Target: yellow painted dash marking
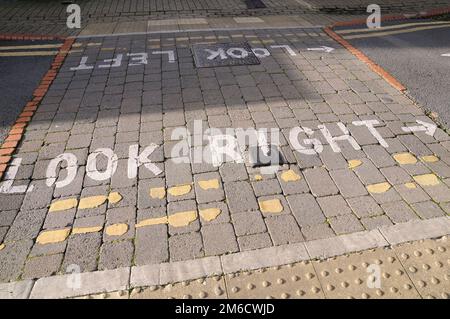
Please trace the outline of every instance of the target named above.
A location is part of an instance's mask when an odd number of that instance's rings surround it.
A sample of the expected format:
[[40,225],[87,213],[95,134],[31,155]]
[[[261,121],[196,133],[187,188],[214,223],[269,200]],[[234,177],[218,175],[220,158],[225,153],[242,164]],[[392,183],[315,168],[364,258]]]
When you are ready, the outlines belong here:
[[212,179],[204,181],[199,181],[198,183],[201,189],[202,188],[204,190],[214,189],[218,189],[219,187],[219,183],[218,179]]
[[281,175],[281,179],[285,182],[292,182],[297,181],[301,179],[301,176],[296,173],[295,171],[291,170],[286,170],[288,171],[284,171]]
[[168,190],[168,193],[173,196],[182,196],[187,194],[191,191],[192,187],[191,185],[187,184],[185,185],[180,185],[172,187],[171,186]]
[[353,169],[361,165],[363,161],[355,159],[353,160],[349,160],[348,163],[348,167],[349,169]]
[[105,231],[108,236],[120,236],[124,234],[128,231],[128,224],[123,223],[120,223],[116,224],[110,225],[106,227]]
[[256,181],[259,181],[263,179],[263,178],[260,174],[256,174],[254,177]]
[[283,205],[282,205],[280,200],[278,199],[270,199],[272,200],[259,201],[259,206],[261,210],[261,212],[266,213],[279,213],[283,211]]
[[67,240],[66,239],[70,233],[71,228],[63,228],[65,229],[51,230],[42,232],[38,237],[37,236],[36,242],[40,244],[48,244],[61,242],[65,240]]
[[62,46],[62,44],[44,44],[40,45],[31,45],[13,46],[0,46],[0,51],[11,50],[17,50],[36,49],[41,49],[58,48]]
[[184,211],[186,212],[181,212],[173,214],[168,217],[168,222],[171,226],[176,227],[180,227],[187,226],[197,218],[197,212],[195,211]]
[[367,190],[371,193],[377,194],[384,193],[390,189],[391,187],[391,185],[390,184],[386,182],[381,182],[383,183],[378,183],[369,185],[367,186]]
[[208,222],[213,220],[217,218],[220,215],[221,211],[219,208],[206,208],[208,209],[203,209],[199,210],[199,213],[203,220],[208,221]]
[[0,245],[0,251],[4,249],[5,248],[5,244],[3,243],[1,244]]
[[51,204],[49,210],[49,212],[55,212],[68,210],[76,207],[78,203],[77,199],[75,198],[71,198],[69,199],[59,200],[52,203]]
[[396,154],[393,156],[394,158],[399,164],[404,165],[411,164],[415,164],[417,161],[416,157],[413,155],[409,153],[398,153],[400,154]]
[[424,162],[431,163],[439,161],[439,158],[437,156],[431,155],[427,155],[429,156],[422,156],[420,159]]
[[50,56],[57,55],[59,51],[17,51],[15,52],[0,52],[0,57],[11,57],[18,56],[16,57],[25,56]]
[[431,174],[425,174],[421,175],[413,176],[414,179],[419,185],[424,186],[435,186],[439,184],[440,183],[439,180],[435,174],[429,173]]
[[122,199],[122,197],[120,193],[116,192],[111,192],[108,196],[108,201],[113,204],[115,204],[121,201]]
[[137,228],[148,226],[163,224],[167,224],[168,222],[168,220],[166,216],[163,217],[153,218],[143,220],[135,225],[136,229]]
[[107,196],[103,195],[99,195],[97,196],[92,196],[80,199],[79,205],[79,209],[86,209],[95,208],[100,206],[107,201]]
[[154,188],[151,188],[150,191],[150,197],[157,199],[163,199],[165,197],[166,193],[165,188],[163,187],[158,187]]
[[413,189],[417,188],[416,184],[412,182],[407,182],[409,183],[405,183],[404,186],[409,189]]

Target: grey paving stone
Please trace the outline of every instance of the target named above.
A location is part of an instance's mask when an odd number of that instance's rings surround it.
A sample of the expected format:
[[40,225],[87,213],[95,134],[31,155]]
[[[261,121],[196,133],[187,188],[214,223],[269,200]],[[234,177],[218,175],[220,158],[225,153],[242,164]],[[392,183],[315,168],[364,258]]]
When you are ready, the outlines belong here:
[[225,163],[220,166],[219,171],[221,175],[224,182],[229,182],[240,181],[248,179],[248,175],[245,166],[245,164],[241,164],[229,162]]
[[1,211],[0,214],[0,226],[10,226],[13,222],[18,212],[14,210],[9,210],[11,211]]
[[348,167],[348,163],[347,162],[341,154],[339,153],[334,152],[329,145],[324,145],[323,150],[319,155],[324,165],[329,171],[339,169],[344,169]]
[[367,230],[371,230],[379,228],[384,226],[388,226],[393,225],[392,221],[385,215],[378,215],[380,216],[366,217],[360,219],[360,220],[363,225]]
[[22,278],[27,279],[34,279],[38,278],[47,277],[55,274],[58,272],[62,262],[63,254],[57,254],[53,255],[35,257],[27,260],[23,271]]
[[445,216],[445,214],[437,204],[431,201],[425,201],[427,202],[422,202],[413,204],[412,207],[419,216],[423,219],[428,219],[438,217]]
[[20,241],[15,241],[7,244],[4,249],[0,250],[0,269],[2,270],[0,273],[0,282],[17,281],[21,273],[28,254],[33,244],[33,240],[22,240]]
[[165,170],[167,185],[170,186],[182,185],[185,184],[192,183],[192,174],[190,164],[180,163],[175,163],[171,160],[167,160],[165,163]]
[[214,255],[219,255],[238,251],[238,246],[235,235],[234,230],[232,225],[228,223],[221,224],[217,224],[209,225],[202,227],[201,231],[203,239],[205,255],[209,256]]
[[364,229],[359,220],[352,214],[348,214],[346,215],[342,215],[330,218],[329,221],[331,226],[336,233],[337,234],[343,234],[356,232],[365,230]]
[[432,153],[430,149],[414,135],[402,135],[398,136],[398,138],[405,147],[412,153],[417,156],[432,155]]
[[156,188],[165,188],[165,180],[161,178],[155,178],[153,179],[148,179],[140,180],[138,186],[138,201],[137,205],[140,209],[144,208],[165,206],[167,202],[165,195],[163,198],[154,197],[150,196],[151,189]]
[[244,181],[239,181],[235,182],[224,183],[224,187],[227,201],[231,214],[239,212],[249,211],[258,209],[258,205],[254,194],[252,189],[249,183]]
[[372,197],[368,196],[362,196],[360,197],[356,197],[347,199],[348,204],[356,215],[356,216],[360,218],[381,215],[384,213],[380,206],[376,202]]
[[410,220],[418,218],[416,214],[413,211],[405,202],[401,201],[396,201],[398,202],[392,202],[386,203],[381,205],[383,209],[390,218],[394,223],[401,223],[406,222]]
[[330,217],[342,215],[351,214],[351,211],[344,199],[341,195],[336,195],[332,196],[322,197],[317,198],[317,201],[322,210],[326,217]]
[[53,192],[53,187],[48,187],[45,182],[45,180],[39,180],[37,181],[33,181],[34,188],[32,192],[27,192],[23,201],[21,209],[24,210],[33,210],[42,208],[46,208],[50,203],[52,198]]
[[385,167],[392,166],[396,164],[392,157],[390,155],[383,146],[379,145],[368,145],[363,147],[363,151],[366,153],[368,158],[374,163],[376,167],[380,168]]
[[[418,185],[416,184],[412,184],[408,188],[405,184],[402,184],[398,185],[394,185],[395,189],[405,201],[409,204],[430,200],[430,196]],[[412,186],[413,185],[416,187],[411,188]]]
[[203,256],[203,244],[201,236],[199,232],[193,232],[171,236],[169,239],[169,244],[170,260],[173,261],[188,260],[197,258]]
[[112,269],[131,266],[134,250],[134,246],[131,240],[123,240],[121,241],[107,242],[103,243],[100,250],[99,267],[97,267],[101,270],[108,269]]
[[287,196],[287,200],[291,208],[292,213],[294,216],[297,222],[302,228],[319,224],[325,222],[325,216],[322,211],[320,207],[317,203],[315,198],[310,194],[300,194],[298,195],[293,195]]
[[46,215],[44,223],[42,228],[45,229],[51,229],[62,228],[67,227],[72,225],[75,218],[76,210],[77,209],[71,209],[69,210],[63,211],[55,213],[49,213]]
[[338,190],[332,179],[330,177],[327,171],[323,168],[314,168],[312,169],[308,169],[304,171],[305,177],[313,195],[316,196],[324,196],[337,194]]
[[24,197],[24,195],[20,194],[15,195],[11,194],[5,195],[7,194],[0,194],[0,211],[17,210],[19,210],[22,204]]
[[450,188],[445,185],[441,183],[439,185],[431,186],[424,186],[423,188],[427,193],[434,201],[439,203],[444,202],[449,202],[450,200]]
[[363,158],[365,159],[361,159],[362,163],[361,165],[353,169],[353,170],[361,181],[365,185],[380,183],[385,181],[385,178],[370,160]]
[[37,237],[45,218],[47,212],[45,208],[40,210],[36,209],[37,210],[23,210],[18,213],[14,221],[9,230],[5,240],[7,242],[17,241],[27,239],[33,239]]
[[402,168],[398,166],[390,166],[392,167],[388,167],[382,168],[380,170],[381,172],[386,178],[391,185],[396,185],[406,183],[412,181],[412,177]]
[[[284,195],[289,195],[296,194],[305,193],[309,191],[309,189],[303,176],[298,168],[299,167],[291,166],[290,168],[295,174],[299,176],[300,179],[296,180],[288,179],[285,182],[286,176],[291,177],[291,173],[284,170],[277,172],[277,177],[282,189]],[[285,176],[285,179],[282,177]]]
[[91,142],[92,136],[91,134],[80,134],[78,135],[71,135],[68,140],[66,146],[66,150],[76,149],[85,148],[89,147]]
[[245,251],[258,249],[265,248],[272,246],[272,242],[268,233],[260,233],[256,234],[241,236],[237,238],[240,249],[240,251]]
[[[220,176],[218,172],[212,172],[208,173],[198,174],[194,176],[195,191],[196,197],[198,203],[205,203],[209,202],[220,201],[224,199],[224,193]],[[201,185],[202,181],[204,183]]]
[[401,199],[401,198],[397,191],[396,192],[395,188],[391,187],[390,189],[383,193],[370,193],[371,196],[380,204],[393,202],[402,200]]
[[290,215],[281,215],[277,216],[265,218],[268,230],[274,244],[275,245],[279,245],[295,243],[300,242],[304,240],[299,228],[294,218]]
[[74,235],[69,238],[63,263],[62,268],[63,272],[69,266],[73,264],[79,266],[82,272],[93,271],[97,269],[98,256],[101,243],[101,233],[90,233],[86,234],[80,234]]
[[265,180],[251,182],[256,196],[261,196],[279,194],[281,193],[281,189],[277,179],[269,179]]
[[169,255],[168,240],[167,225],[154,225],[156,226],[138,228],[136,231],[135,248],[135,254],[134,261],[136,265],[142,265],[159,263],[168,261]]
[[261,213],[258,211],[248,211],[250,212],[237,213],[232,215],[232,219],[236,235],[239,236],[249,235],[259,233],[266,232],[266,226],[263,220]]

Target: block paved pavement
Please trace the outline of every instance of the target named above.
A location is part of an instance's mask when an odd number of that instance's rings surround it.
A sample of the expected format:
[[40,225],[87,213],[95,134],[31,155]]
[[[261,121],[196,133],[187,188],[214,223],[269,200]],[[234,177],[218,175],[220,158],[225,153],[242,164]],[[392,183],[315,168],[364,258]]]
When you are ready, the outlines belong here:
[[[442,130],[409,132],[401,128],[417,126],[419,121],[433,123],[419,108],[319,29],[297,29],[205,31],[88,38],[77,40],[29,125],[3,181],[0,197],[0,281],[5,282],[44,277],[70,272],[74,268],[82,272],[183,261],[327,238],[406,222],[447,216],[450,212],[450,136]],[[217,166],[205,163],[179,163],[174,161],[173,149],[187,144],[189,157],[205,142],[183,137],[172,138],[172,132],[181,126],[192,131],[194,120],[201,120],[204,128],[278,128],[280,132],[280,149],[287,162],[272,174],[243,163],[230,162]],[[210,68],[196,68],[190,48],[194,43],[248,42],[260,55],[261,64]],[[139,166],[136,175],[129,177],[130,155],[153,146],[150,161]],[[297,129],[299,140],[308,140],[310,144],[293,145],[289,135]],[[360,121],[376,121],[375,135]],[[29,187],[27,192],[3,193],[18,190],[17,186]],[[334,47],[332,52],[307,48]],[[311,143],[322,146],[320,150],[311,148]],[[73,178],[73,182],[65,186],[63,181]],[[108,170],[115,173],[109,179]]]

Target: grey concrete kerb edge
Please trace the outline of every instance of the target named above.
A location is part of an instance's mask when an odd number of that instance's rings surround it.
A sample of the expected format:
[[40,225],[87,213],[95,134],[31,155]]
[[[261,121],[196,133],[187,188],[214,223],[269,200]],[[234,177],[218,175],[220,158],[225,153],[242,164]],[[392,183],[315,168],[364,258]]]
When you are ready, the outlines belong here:
[[441,237],[450,234],[450,220],[447,216],[426,220],[417,220],[395,225],[383,227],[374,230],[338,236],[330,238],[230,254],[222,256],[215,256],[185,261],[122,268],[111,270],[80,273],[81,288],[77,289],[68,288],[67,281],[70,275],[60,275],[31,280],[0,284],[0,298],[64,298],[124,290],[136,287],[159,285],[236,272],[283,265],[306,260],[323,259],[360,251],[393,245],[418,240]]

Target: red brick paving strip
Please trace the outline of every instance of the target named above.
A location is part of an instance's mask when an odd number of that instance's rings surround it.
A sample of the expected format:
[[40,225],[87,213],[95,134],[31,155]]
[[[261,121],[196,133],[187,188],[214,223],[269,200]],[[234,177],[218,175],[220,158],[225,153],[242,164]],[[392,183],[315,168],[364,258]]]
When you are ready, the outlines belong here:
[[62,65],[75,39],[73,38],[67,38],[65,39],[60,37],[46,36],[12,35],[0,35],[0,40],[54,40],[63,39],[65,40],[63,44],[60,48],[52,63],[50,68],[43,77],[38,87],[34,90],[32,100],[28,102],[14,124],[11,128],[6,139],[0,148],[0,180],[5,172],[14,152],[24,133],[25,128],[32,118],[37,108],[57,74],[57,72]]

